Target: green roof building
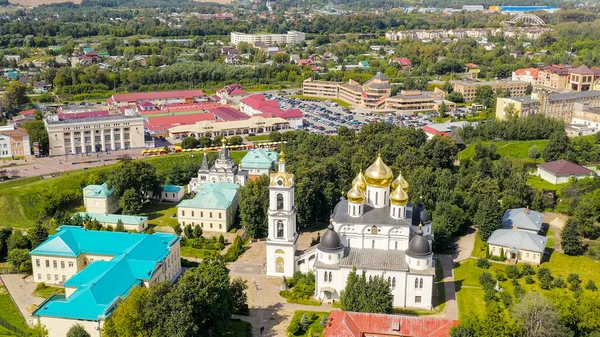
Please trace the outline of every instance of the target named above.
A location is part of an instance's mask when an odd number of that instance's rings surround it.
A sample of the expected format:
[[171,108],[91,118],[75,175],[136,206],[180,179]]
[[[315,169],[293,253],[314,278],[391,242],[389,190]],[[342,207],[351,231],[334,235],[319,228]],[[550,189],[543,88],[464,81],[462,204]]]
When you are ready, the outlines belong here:
[[199,185],[198,192],[194,198],[181,201],[177,206],[178,223],[182,228],[189,224],[193,226],[200,225],[204,231],[227,232],[233,223],[234,218],[239,202],[239,195],[238,191],[239,185],[232,183],[220,182],[214,183],[207,183]]
[[278,159],[278,152],[272,151],[262,148],[258,148],[250,151],[244,156],[240,163],[241,169],[248,171],[250,178],[257,177],[263,175],[268,175],[270,170],[275,170],[275,164]]
[[84,204],[88,213],[115,213],[119,208],[114,188],[108,188],[108,184],[104,183],[100,185],[88,185],[83,190]]

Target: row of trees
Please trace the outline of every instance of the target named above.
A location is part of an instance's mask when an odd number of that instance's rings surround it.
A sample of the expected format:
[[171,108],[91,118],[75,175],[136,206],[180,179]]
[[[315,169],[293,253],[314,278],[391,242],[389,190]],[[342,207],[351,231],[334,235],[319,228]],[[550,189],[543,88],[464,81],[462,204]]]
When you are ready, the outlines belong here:
[[11,264],[15,271],[22,273],[26,273],[31,272],[32,269],[31,258],[28,251],[34,249],[46,240],[49,235],[49,230],[47,226],[40,223],[38,223],[28,231],[26,236],[21,230],[14,230],[10,227],[0,228],[0,261],[5,259]]

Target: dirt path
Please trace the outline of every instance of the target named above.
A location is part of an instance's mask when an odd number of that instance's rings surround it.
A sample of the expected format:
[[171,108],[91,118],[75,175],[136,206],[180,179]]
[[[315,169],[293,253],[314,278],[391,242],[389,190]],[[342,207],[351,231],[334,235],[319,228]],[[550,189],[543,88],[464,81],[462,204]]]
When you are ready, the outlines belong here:
[[554,244],[553,248],[555,252],[563,252],[560,243],[560,234],[562,230],[568,219],[568,216],[563,214],[558,213],[544,212],[544,218],[543,222],[549,226],[549,229],[553,231],[554,235]]

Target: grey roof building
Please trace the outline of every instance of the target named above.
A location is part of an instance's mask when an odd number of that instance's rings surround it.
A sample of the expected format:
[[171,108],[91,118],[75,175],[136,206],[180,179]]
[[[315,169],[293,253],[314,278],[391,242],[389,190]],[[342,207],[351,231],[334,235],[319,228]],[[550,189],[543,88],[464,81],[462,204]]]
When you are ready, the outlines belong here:
[[529,209],[530,208],[520,208],[516,209],[510,209],[506,211],[502,219],[502,224],[504,229],[512,229],[516,226],[518,230],[523,230],[531,232],[537,234],[541,231],[542,227],[543,219],[543,214]]
[[543,253],[548,240],[548,238],[526,231],[510,229],[500,229],[495,231],[494,231],[488,240],[488,244],[506,247],[509,247],[509,251],[512,249],[517,249],[518,251],[525,250],[527,251]]

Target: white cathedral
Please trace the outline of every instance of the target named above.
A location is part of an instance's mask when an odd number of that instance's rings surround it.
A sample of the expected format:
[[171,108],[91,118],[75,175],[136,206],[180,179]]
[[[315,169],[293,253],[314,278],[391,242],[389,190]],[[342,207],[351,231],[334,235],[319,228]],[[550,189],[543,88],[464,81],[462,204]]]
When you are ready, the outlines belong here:
[[188,193],[197,193],[199,186],[206,183],[227,182],[237,184],[241,186],[244,186],[248,179],[248,171],[241,169],[230,155],[227,146],[227,140],[223,138],[219,155],[212,167],[209,167],[209,163],[207,153],[204,152],[203,160],[199,169],[197,178],[192,178],[188,185]]
[[396,307],[412,307],[431,310],[435,270],[431,245],[433,239],[432,222],[429,214],[420,203],[415,207],[410,203],[407,192],[409,185],[401,174],[394,180],[392,171],[379,156],[376,160],[364,173],[360,172],[354,180],[346,198],[340,200],[333,211],[331,223],[318,244],[303,251],[297,251],[296,210],[294,203],[294,175],[285,171],[285,155],[281,153],[277,172],[270,174],[268,222],[268,237],[266,245],[267,275],[292,277],[295,271],[307,272],[311,270],[315,273],[316,281],[315,297],[327,302],[339,299],[341,291],[345,288],[348,275],[355,267],[359,275],[364,271],[369,279],[375,276],[381,276],[389,281],[394,299],[392,304]]

